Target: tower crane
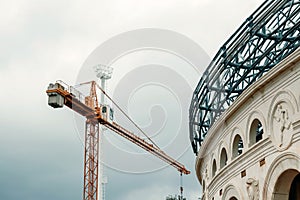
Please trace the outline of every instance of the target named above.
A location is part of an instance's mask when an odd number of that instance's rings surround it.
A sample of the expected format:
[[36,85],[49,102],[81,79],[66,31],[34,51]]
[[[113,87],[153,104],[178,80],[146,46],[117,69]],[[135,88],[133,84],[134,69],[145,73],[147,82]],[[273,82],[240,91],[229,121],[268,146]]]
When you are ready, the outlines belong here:
[[96,92],[98,88],[105,95],[119,108],[117,104],[108,96],[102,88],[98,86],[96,82],[92,81],[80,84],[81,85],[90,84],[90,95],[85,96],[73,87],[68,85],[62,81],[58,81],[55,83],[50,83],[46,92],[48,96],[48,105],[54,108],[62,108],[64,105],[86,118],[85,127],[84,166],[84,183],[83,200],[98,200],[98,178],[99,156],[99,133],[100,131],[99,124],[104,126],[154,155],[175,168],[182,174],[190,174],[190,171],[186,169],[184,165],[172,158],[164,152],[149,138],[152,143],[150,143],[124,128],[118,124],[113,119],[113,109],[108,105],[99,105]]

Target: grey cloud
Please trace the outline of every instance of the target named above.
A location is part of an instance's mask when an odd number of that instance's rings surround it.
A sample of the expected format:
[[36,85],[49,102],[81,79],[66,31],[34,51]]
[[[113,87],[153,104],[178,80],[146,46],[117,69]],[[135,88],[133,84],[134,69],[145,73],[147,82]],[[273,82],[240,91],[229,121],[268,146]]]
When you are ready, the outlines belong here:
[[[144,1],[138,4],[143,7],[145,12],[132,12],[132,7],[140,1],[130,1],[123,7],[120,3],[125,1],[96,1],[88,2],[80,0],[74,1],[42,1],[30,0],[18,1],[4,1],[1,6],[0,35],[0,87],[1,91],[0,120],[0,199],[11,200],[19,199],[34,200],[53,200],[82,199],[83,149],[76,132],[72,111],[65,109],[59,111],[48,108],[45,90],[49,82],[62,78],[67,82],[74,83],[79,68],[91,51],[97,46],[113,36],[125,31],[148,27],[154,27],[173,30],[188,36],[199,43],[212,56],[218,48],[242,22],[262,1],[254,0],[249,1],[231,0],[221,1],[218,6],[214,1],[187,1],[183,4],[178,1],[169,1],[162,3],[155,1]],[[143,199],[144,195],[138,191],[160,192],[161,200],[170,193],[178,193],[179,176],[171,167],[154,173],[139,175],[126,174],[107,168],[105,170],[109,180],[106,191],[107,199],[118,200],[135,194],[137,199]],[[196,200],[200,193],[200,187],[194,173],[184,178],[185,191],[190,200]],[[187,153],[180,159],[189,169],[193,170],[195,157],[189,148]],[[156,186],[166,187],[168,191],[161,192]]]

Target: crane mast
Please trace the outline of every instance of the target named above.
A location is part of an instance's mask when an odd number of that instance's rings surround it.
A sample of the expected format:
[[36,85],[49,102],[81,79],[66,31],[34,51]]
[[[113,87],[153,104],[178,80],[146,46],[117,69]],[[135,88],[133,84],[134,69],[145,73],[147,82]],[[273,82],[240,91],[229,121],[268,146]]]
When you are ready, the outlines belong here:
[[99,154],[99,123],[94,120],[88,119],[86,120],[85,143],[84,165],[84,184],[83,199],[86,200],[97,200],[98,198],[98,172],[99,162],[98,158]]
[[84,183],[83,200],[98,200],[98,190],[99,148],[99,135],[100,129],[99,124],[104,126],[123,137],[169,164],[175,168],[181,173],[186,174],[190,174],[190,171],[187,170],[184,165],[169,156],[155,145],[151,144],[124,128],[120,125],[113,121],[113,110],[107,105],[99,105],[98,102],[96,90],[97,85],[95,81],[88,82],[82,84],[90,84],[91,86],[89,96],[85,96],[73,87],[68,85],[61,81],[57,81],[56,83],[50,83],[47,91],[48,97],[48,104],[54,108],[60,108],[65,105],[82,116],[86,117],[85,138],[84,170]]
[[[86,121],[85,134],[85,143],[84,166],[84,183],[83,200],[98,200],[98,183],[99,173],[98,175],[99,167],[99,141],[100,129],[98,121],[93,116],[89,116]],[[98,103],[96,91],[96,86],[95,82],[91,82],[90,96],[85,97],[85,104],[89,107],[93,108],[97,107]]]

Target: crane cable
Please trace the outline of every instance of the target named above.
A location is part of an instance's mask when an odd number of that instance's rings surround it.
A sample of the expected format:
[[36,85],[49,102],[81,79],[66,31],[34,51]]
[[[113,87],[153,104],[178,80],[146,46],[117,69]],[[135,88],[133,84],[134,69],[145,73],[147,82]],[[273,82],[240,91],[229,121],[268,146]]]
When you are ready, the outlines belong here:
[[99,89],[100,89],[103,94],[118,108],[125,116],[142,134],[146,137],[147,137],[148,140],[152,142],[152,144],[156,146],[159,150],[160,149],[152,139],[137,125],[121,108],[106,92],[97,84],[96,84],[98,88]]
[[[92,84],[90,83],[94,82],[97,84],[95,84],[100,91],[115,105],[125,116],[143,135],[150,141],[151,141],[154,146],[158,149],[160,150],[159,146],[139,127],[126,113],[106,92],[94,81],[88,81],[90,82],[86,82],[78,84],[72,87],[83,86],[81,85]],[[183,185],[182,176],[182,171],[180,171],[180,189],[182,199],[183,197],[183,188],[182,183]]]

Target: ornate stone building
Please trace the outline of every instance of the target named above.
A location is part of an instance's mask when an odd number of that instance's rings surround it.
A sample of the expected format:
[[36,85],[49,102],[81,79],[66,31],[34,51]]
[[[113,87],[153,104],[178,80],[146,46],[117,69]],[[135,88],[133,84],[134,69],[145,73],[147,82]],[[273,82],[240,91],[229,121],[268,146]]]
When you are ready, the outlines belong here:
[[221,47],[203,74],[193,93],[189,114],[190,141],[196,156],[196,172],[203,191],[203,200],[300,200],[300,47],[300,0],[265,0],[242,24]]
[[202,200],[256,200],[260,199],[267,200],[300,200],[300,48],[293,53],[283,60],[262,77],[246,89],[220,117],[213,125],[206,136],[197,155],[196,164],[196,172],[203,189],[203,195]]

